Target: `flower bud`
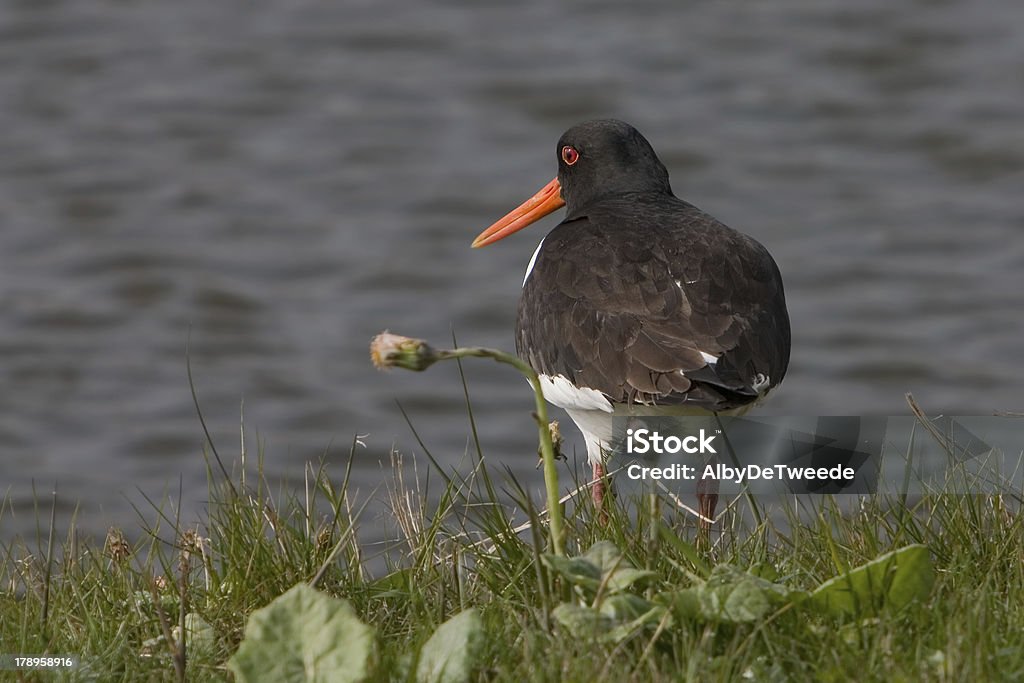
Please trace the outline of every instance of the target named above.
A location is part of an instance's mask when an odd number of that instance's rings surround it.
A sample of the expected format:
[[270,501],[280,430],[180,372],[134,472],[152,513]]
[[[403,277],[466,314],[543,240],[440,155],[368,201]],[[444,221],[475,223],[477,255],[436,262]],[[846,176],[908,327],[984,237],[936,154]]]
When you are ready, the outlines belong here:
[[416,371],[422,371],[440,359],[436,351],[425,341],[393,334],[386,331],[373,338],[370,347],[370,354],[373,364],[379,369],[388,369],[394,367],[399,367]]

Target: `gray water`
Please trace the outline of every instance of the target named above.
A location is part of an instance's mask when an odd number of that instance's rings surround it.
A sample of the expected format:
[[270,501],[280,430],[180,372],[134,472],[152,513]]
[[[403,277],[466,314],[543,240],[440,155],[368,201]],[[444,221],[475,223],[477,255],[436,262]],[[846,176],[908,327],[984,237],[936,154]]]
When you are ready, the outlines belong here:
[[[461,342],[511,348],[515,302],[529,254],[557,218],[482,251],[468,249],[474,235],[553,177],[555,140],[573,122],[611,115],[631,122],[647,135],[669,168],[676,193],[767,245],[784,273],[794,333],[793,361],[786,381],[763,410],[775,414],[905,414],[908,390],[930,413],[975,414],[1022,409],[1024,305],[1024,4],[1017,0],[673,3],[290,2],[286,3],[14,0],[0,4],[0,487],[9,503],[0,520],[0,539],[34,531],[33,492],[45,498],[57,482],[62,526],[77,503],[79,525],[94,533],[135,523],[132,505],[168,494],[194,516],[206,498],[203,440],[186,381],[185,348],[189,336],[196,389],[220,453],[236,458],[242,401],[250,454],[262,446],[268,478],[301,483],[303,463],[328,453],[329,472],[341,475],[354,434],[364,435],[354,468],[357,487],[366,496],[385,479],[391,446],[409,455],[421,452],[394,403],[399,398],[434,455],[452,468],[463,464],[469,431],[456,367],[441,365],[422,375],[375,372],[366,357],[369,338],[384,328],[445,344],[454,329]],[[539,488],[530,394],[520,378],[499,366],[477,361],[465,367],[487,457],[508,465],[528,486]],[[365,523],[385,522],[376,508]]]

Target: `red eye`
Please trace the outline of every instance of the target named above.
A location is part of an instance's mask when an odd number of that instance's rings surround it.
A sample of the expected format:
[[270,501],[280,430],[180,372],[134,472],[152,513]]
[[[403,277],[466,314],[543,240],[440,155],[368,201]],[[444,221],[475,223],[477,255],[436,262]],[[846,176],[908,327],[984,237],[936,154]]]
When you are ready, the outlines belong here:
[[577,162],[580,156],[577,150],[573,147],[567,145],[562,148],[561,153],[562,160],[568,165],[571,166]]

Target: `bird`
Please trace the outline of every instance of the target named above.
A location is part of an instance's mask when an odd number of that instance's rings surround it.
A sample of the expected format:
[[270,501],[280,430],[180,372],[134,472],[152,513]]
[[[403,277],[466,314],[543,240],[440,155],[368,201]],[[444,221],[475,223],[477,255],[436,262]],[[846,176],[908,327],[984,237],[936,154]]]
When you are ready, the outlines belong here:
[[[595,505],[601,511],[605,495],[607,458],[612,448],[612,418],[652,411],[662,415],[742,415],[765,399],[783,380],[790,360],[791,332],[781,273],[767,249],[753,238],[729,227],[672,193],[668,171],[646,138],[635,127],[613,118],[580,123],[567,130],[556,143],[557,176],[527,200],[482,232],[472,243],[474,249],[495,243],[565,206],[565,217],[538,243],[525,273],[515,321],[515,344],[518,356],[538,373],[546,401],[564,410],[582,433],[593,474],[592,493]],[[718,491],[698,486],[697,495],[703,528],[714,516]]]

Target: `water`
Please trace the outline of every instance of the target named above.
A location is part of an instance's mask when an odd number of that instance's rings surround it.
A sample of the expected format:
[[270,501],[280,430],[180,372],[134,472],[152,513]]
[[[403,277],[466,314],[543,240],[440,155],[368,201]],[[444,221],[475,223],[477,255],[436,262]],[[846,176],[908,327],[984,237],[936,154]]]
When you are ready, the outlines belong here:
[[[540,237],[557,219],[480,252],[468,249],[472,237],[554,175],[554,143],[565,128],[581,120],[611,115],[632,122],[648,136],[669,168],[676,193],[768,245],[784,273],[794,333],[794,355],[787,380],[763,410],[777,414],[903,414],[908,390],[931,412],[974,414],[1021,409],[1024,187],[1024,5],[1014,0],[704,3],[680,10],[676,3],[392,3],[245,3],[22,0],[0,5],[0,489],[9,497],[0,538],[34,532],[33,489],[45,499],[57,481],[63,525],[77,502],[79,525],[96,534],[111,524],[133,527],[132,503],[169,494],[193,515],[206,497],[202,437],[185,378],[186,340],[204,413],[223,455],[236,456],[242,405],[251,454],[262,446],[269,478],[300,482],[303,463],[328,451],[329,471],[341,473],[353,435],[364,434],[355,465],[356,486],[367,496],[387,475],[387,451],[420,452],[394,403],[400,399],[434,454],[452,467],[464,461],[468,429],[456,367],[382,375],[370,368],[366,343],[383,328],[444,343],[454,330],[462,342],[511,348],[514,307],[526,263]],[[528,389],[511,371],[481,361],[465,366],[486,452],[539,489]],[[367,526],[387,521],[372,511]]]

